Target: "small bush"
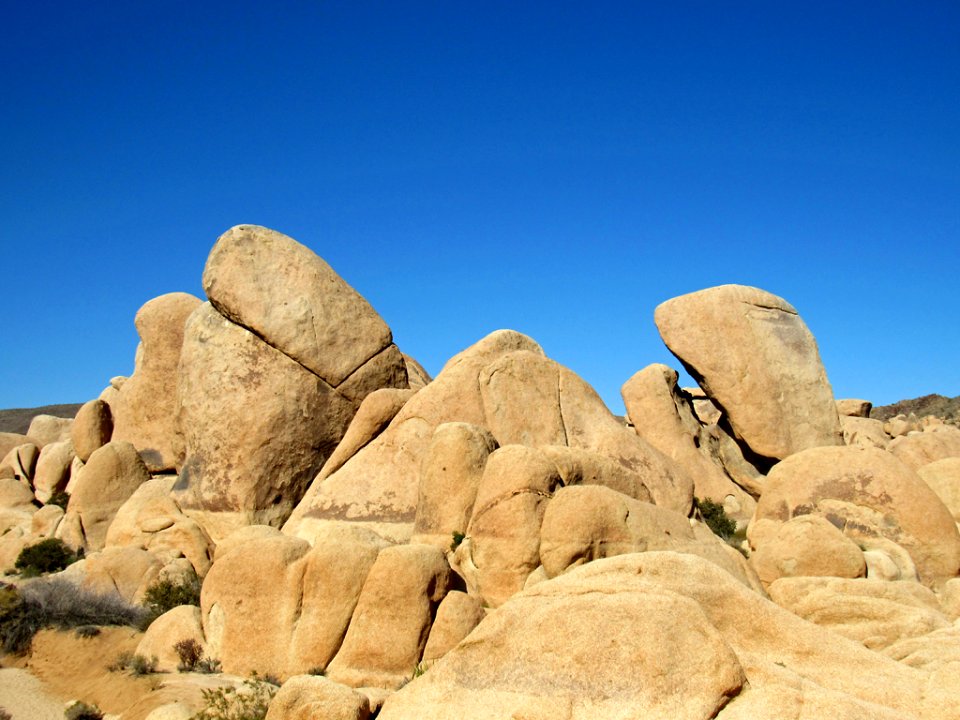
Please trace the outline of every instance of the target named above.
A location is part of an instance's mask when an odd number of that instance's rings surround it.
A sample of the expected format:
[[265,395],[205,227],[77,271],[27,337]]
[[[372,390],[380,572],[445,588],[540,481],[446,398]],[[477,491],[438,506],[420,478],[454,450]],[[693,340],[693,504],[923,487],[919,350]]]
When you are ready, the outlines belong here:
[[65,720],[102,720],[103,714],[97,706],[88,704],[83,702],[77,701],[69,706],[64,712]]
[[36,632],[45,627],[54,627],[65,630],[92,625],[126,625],[137,628],[143,615],[143,609],[127,603],[115,595],[103,595],[89,591],[65,579],[58,578],[35,581],[19,590],[10,586],[0,588],[0,645],[4,652],[21,653],[27,650]]
[[177,654],[179,659],[178,670],[181,672],[193,672],[203,657],[203,648],[194,638],[188,638],[178,642],[174,645],[174,649]]
[[244,681],[243,687],[239,689],[231,686],[202,691],[206,706],[192,717],[191,720],[264,720],[270,703],[278,689],[268,683],[255,679]]
[[90,638],[95,637],[101,634],[100,628],[92,625],[84,625],[79,627],[75,631],[75,636],[82,638]]
[[140,676],[149,674],[153,674],[157,672],[158,659],[155,655],[148,659],[144,656],[127,651],[120,653],[114,662],[107,668],[112,672],[118,672],[127,671],[133,675]]
[[60,507],[66,511],[70,496],[66,491],[55,491],[45,505],[55,505]]
[[25,577],[33,577],[43,574],[62,570],[78,559],[73,551],[58,538],[47,538],[33,545],[25,547],[20,553],[15,563],[15,568]]
[[737,529],[735,521],[728,516],[724,510],[722,505],[711,500],[694,498],[694,502],[702,517],[704,522],[711,530],[715,534],[725,540],[732,539]]
[[325,668],[320,666],[316,666],[311,668],[306,673],[313,676],[325,676]]
[[191,605],[200,606],[200,591],[197,583],[176,583],[167,579],[158,581],[146,589],[144,597],[144,604],[148,609],[153,619],[180,605]]
[[450,551],[454,552],[457,548],[463,541],[466,537],[465,534],[457,531],[452,532],[452,541],[450,547]]
[[195,672],[206,674],[215,674],[221,672],[221,662],[216,659],[205,657],[198,662],[195,668]]

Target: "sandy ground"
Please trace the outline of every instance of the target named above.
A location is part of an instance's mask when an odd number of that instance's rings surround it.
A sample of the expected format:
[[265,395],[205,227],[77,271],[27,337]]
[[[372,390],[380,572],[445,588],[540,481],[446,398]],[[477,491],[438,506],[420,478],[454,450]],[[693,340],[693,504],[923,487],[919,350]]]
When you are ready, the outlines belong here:
[[41,681],[25,670],[13,668],[1,668],[0,673],[0,706],[12,715],[12,720],[64,720],[64,703],[50,693]]

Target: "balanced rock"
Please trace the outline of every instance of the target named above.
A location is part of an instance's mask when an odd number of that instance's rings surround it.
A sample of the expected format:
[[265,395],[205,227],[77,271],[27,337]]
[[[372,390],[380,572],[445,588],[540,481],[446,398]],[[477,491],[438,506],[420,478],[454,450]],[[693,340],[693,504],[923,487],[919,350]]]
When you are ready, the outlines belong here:
[[794,308],[783,299],[757,288],[734,285],[725,285],[674,298],[658,306],[655,312],[655,322],[664,341],[722,411],[736,435],[755,454],[765,458],[781,459],[806,448],[841,444],[842,440],[837,410],[814,338]]
[[122,385],[110,403],[113,420],[113,439],[130,442],[137,448],[150,470],[156,472],[173,470],[183,459],[183,440],[176,423],[178,366],[187,318],[201,304],[199,299],[187,293],[177,292],[160,296],[145,303],[136,313],[135,324],[141,340],[137,350],[134,373]]
[[88,461],[93,452],[112,440],[113,422],[110,406],[102,400],[97,399],[85,403],[78,411],[71,430],[71,438],[77,455],[83,463]]
[[768,518],[782,524],[799,515],[817,514],[823,516],[855,541],[878,537],[898,545],[910,554],[922,581],[926,584],[936,586],[957,575],[960,568],[960,534],[948,510],[927,484],[908,467],[888,453],[878,449],[851,447],[821,447],[800,452],[777,464],[768,475],[766,489],[757,506],[754,522]]
[[872,402],[860,399],[837,399],[836,404],[838,414],[842,417],[848,417],[869,418],[872,407]]

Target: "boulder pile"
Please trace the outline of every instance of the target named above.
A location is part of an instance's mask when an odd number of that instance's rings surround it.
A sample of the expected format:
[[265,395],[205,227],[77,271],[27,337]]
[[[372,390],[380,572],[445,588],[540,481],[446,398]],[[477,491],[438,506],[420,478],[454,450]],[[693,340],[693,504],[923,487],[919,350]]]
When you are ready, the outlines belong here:
[[[640,368],[621,388],[627,418],[614,416],[584,379],[547,357],[535,340],[510,330],[496,330],[451,358],[434,379],[394,344],[389,326],[354,289],[310,249],[271,229],[238,225],[216,240],[202,275],[206,300],[175,292],[146,302],[134,319],[141,341],[130,378],[116,377],[69,422],[38,415],[26,435],[0,435],[0,568],[11,568],[23,547],[57,537],[84,557],[61,574],[76,583],[140,603],[159,580],[200,587],[199,607],[179,606],[155,619],[139,641],[142,654],[175,672],[178,642],[195,643],[211,666],[231,676],[259,675],[283,684],[267,712],[271,720],[317,717],[402,719],[635,717],[669,719],[818,718],[946,720],[960,715],[960,429],[933,419],[872,420],[867,400],[835,399],[813,335],[790,303],[764,290],[730,284],[667,300],[653,314],[660,336],[699,387],[679,388],[677,370],[660,364]],[[154,689],[125,717],[187,717],[201,705],[200,685],[180,682]]]

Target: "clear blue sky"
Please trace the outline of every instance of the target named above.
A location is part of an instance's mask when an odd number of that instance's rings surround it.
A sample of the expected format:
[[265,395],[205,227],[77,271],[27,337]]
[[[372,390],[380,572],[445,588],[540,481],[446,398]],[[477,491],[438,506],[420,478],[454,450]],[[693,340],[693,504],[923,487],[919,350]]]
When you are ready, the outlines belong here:
[[550,356],[581,374],[620,413],[619,387],[633,372],[654,361],[679,366],[662,345],[652,320],[655,305],[676,295],[723,283],[755,284],[793,302],[816,336],[836,395],[885,403],[930,392],[960,395],[960,2],[431,2],[37,2],[6,4],[0,31],[0,246],[3,258],[0,408],[83,401],[97,396],[112,375],[131,373],[136,342],[133,314],[150,297],[176,290],[202,295],[200,277],[207,253],[220,233],[239,222],[271,226],[310,246],[366,297],[392,327],[397,343],[435,374],[447,358],[496,328],[511,327],[535,337]]

